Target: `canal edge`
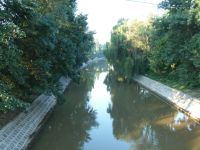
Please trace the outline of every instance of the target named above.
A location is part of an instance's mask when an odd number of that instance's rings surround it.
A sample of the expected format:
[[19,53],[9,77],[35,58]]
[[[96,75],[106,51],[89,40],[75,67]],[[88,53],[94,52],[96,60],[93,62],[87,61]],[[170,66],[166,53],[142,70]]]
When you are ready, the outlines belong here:
[[[55,105],[56,107],[56,102],[54,94],[50,96],[46,96],[43,94],[36,98],[31,105],[27,109],[28,113],[21,113],[6,125],[0,130],[0,149],[2,150],[6,149],[7,150],[27,150],[32,142],[39,132],[43,126],[49,118],[53,112]],[[71,82],[72,80],[68,77],[69,78],[64,77],[61,77],[59,81],[60,82],[62,86],[62,92],[61,90],[62,94],[64,91]],[[87,63],[83,63],[83,64],[79,69],[79,70],[83,69],[88,65],[92,63],[98,61],[103,60],[106,58],[102,57],[101,58],[97,58],[89,61]]]
[[195,121],[199,123],[200,123],[200,100],[196,99],[193,97],[189,95],[177,90],[167,86],[163,84],[153,80],[147,77],[140,75],[136,75],[133,77],[133,81],[134,81],[154,94],[172,106],[186,115],[190,117]]

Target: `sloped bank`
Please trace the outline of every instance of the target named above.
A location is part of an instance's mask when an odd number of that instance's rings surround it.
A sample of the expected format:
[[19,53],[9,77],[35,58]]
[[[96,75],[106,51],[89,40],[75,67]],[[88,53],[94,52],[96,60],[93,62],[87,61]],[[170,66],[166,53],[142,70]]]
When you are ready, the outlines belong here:
[[[30,107],[27,108],[28,113],[23,113],[19,114],[16,118],[0,130],[0,150],[24,150],[28,148],[28,146],[32,140],[34,138],[41,127],[45,118],[49,114],[56,104],[56,101],[54,95],[48,96],[44,96],[46,95],[42,94],[32,103]],[[63,87],[61,92],[63,92],[67,86],[68,86],[71,81],[71,79],[70,78],[62,77],[59,81],[62,85]],[[105,59],[103,56],[102,58],[98,58],[90,61],[85,64],[85,62],[80,69],[82,69],[87,66],[87,65],[97,61],[103,60]]]
[[139,75],[135,75],[133,78],[134,82],[135,81],[153,93],[160,97],[173,106],[188,116],[194,119],[195,121],[200,122],[200,100],[196,99],[193,97],[189,95],[175,89],[169,87],[158,82],[148,78],[144,76]]

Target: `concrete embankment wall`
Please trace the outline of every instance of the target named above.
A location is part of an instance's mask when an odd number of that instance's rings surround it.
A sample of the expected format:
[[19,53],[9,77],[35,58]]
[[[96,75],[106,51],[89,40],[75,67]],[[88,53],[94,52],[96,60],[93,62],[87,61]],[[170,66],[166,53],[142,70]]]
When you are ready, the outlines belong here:
[[[56,101],[54,95],[48,96],[42,94],[32,103],[30,107],[27,108],[28,113],[22,113],[17,116],[13,121],[8,124],[2,129],[0,131],[0,150],[22,150],[27,149],[28,146],[32,140],[36,135],[37,131],[38,132],[42,125],[42,123],[45,118],[54,107],[56,105]],[[63,87],[61,92],[63,92],[67,86],[68,86],[71,81],[71,79],[69,78],[63,77],[58,81],[62,84],[62,88]],[[87,65],[97,61],[103,60],[106,58],[102,57],[104,58],[98,58],[90,61],[85,64],[85,62],[80,69],[82,69],[87,66]]]
[[134,82],[135,81],[153,93],[160,97],[173,106],[185,114],[193,118],[195,121],[200,122],[200,100],[194,98],[182,92],[175,89],[171,88],[156,81],[150,79],[144,76],[139,75],[135,75],[133,78]]

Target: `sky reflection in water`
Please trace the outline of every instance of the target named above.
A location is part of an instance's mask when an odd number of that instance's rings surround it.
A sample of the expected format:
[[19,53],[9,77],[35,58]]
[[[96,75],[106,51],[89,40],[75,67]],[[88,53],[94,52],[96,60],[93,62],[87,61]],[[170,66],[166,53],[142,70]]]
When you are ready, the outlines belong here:
[[92,64],[82,71],[81,75],[82,77],[80,84],[72,83],[64,93],[68,100],[64,105],[57,107],[55,112],[49,120],[38,136],[36,142],[32,145],[31,149],[38,150],[42,150],[46,149],[51,150],[122,150],[134,149],[139,150],[183,150],[200,149],[200,129],[199,124],[196,123],[188,117],[168,105],[137,84],[119,82],[116,73],[111,70],[108,72],[108,64],[104,61]]

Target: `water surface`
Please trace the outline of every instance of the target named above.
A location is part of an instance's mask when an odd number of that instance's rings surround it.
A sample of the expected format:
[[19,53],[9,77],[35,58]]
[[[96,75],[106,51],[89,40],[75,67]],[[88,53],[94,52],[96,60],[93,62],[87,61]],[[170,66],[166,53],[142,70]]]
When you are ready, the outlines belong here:
[[100,61],[90,65],[81,72],[81,79],[80,84],[73,83],[68,87],[64,93],[68,100],[63,106],[57,106],[55,112],[43,128],[37,137],[35,143],[31,146],[30,150],[130,150],[191,150],[200,149],[200,126],[188,117],[167,104],[137,84],[133,83],[125,83],[118,79],[117,74],[111,70],[108,71],[108,64],[104,61]]

